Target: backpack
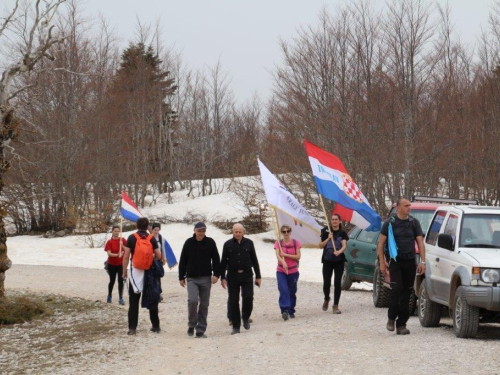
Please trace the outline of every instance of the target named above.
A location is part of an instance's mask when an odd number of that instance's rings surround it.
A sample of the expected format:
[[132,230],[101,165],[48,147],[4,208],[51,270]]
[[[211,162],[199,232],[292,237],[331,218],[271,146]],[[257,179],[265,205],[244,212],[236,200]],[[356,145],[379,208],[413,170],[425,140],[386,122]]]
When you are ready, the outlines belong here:
[[140,270],[146,270],[150,269],[153,262],[153,248],[151,242],[151,238],[154,236],[150,234],[145,237],[141,237],[138,233],[134,233],[134,237],[136,238],[136,243],[132,260],[133,267]]

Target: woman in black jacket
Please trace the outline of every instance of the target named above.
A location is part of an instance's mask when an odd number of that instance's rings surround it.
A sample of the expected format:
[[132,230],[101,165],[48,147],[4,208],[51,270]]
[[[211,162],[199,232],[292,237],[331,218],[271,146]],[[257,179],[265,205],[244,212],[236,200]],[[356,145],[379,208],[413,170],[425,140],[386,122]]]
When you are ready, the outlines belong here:
[[[322,307],[323,311],[327,311],[330,299],[331,280],[333,273],[335,273],[334,282],[334,300],[332,308],[333,314],[340,314],[339,303],[341,292],[341,281],[344,270],[346,244],[348,239],[348,235],[342,228],[341,219],[338,214],[332,214],[331,219],[331,227],[332,233],[329,232],[328,227],[324,227],[321,232],[321,241],[318,246],[323,249],[322,261],[323,265],[322,274],[323,272],[323,282],[324,302]],[[334,241],[335,247],[333,245]]]

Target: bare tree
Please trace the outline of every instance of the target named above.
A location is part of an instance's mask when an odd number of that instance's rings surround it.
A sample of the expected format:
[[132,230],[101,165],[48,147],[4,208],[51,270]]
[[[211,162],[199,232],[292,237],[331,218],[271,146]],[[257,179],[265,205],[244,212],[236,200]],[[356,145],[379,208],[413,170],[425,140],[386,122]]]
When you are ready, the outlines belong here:
[[[11,50],[14,61],[3,69],[0,80],[0,194],[4,187],[4,173],[9,169],[11,164],[8,158],[8,151],[11,147],[11,142],[16,136],[19,123],[14,114],[15,107],[14,98],[29,87],[16,85],[16,79],[22,74],[32,72],[40,61],[46,58],[53,58],[48,52],[54,44],[62,42],[63,37],[56,33],[53,21],[58,12],[60,6],[65,0],[42,1],[37,0],[33,6],[28,1],[20,5],[17,0],[11,13],[7,15],[0,27],[0,38],[5,38],[8,34],[10,39],[14,38],[17,48]],[[5,291],[4,286],[5,272],[12,266],[7,254],[7,242],[4,219],[6,210],[4,206],[0,211],[0,297],[4,297]]]

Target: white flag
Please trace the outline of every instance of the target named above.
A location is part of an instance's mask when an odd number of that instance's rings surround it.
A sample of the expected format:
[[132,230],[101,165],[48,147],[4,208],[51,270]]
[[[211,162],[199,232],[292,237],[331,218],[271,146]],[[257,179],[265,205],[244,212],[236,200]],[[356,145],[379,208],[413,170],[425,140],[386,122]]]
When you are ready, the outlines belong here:
[[320,234],[321,228],[316,221],[286,188],[265,166],[259,159],[258,162],[262,181],[268,204],[272,207],[277,210],[278,218],[280,225],[289,225],[292,229],[292,237],[300,241],[303,247],[313,247],[317,248],[320,241]]

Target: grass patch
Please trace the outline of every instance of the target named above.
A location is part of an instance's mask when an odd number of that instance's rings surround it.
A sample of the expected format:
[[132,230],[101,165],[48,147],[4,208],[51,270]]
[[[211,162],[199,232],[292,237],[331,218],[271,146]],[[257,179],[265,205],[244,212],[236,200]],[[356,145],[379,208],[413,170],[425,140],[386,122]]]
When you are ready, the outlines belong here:
[[5,325],[18,324],[33,320],[33,319],[53,315],[53,312],[41,298],[34,298],[31,296],[13,296],[11,297],[7,297],[0,299],[0,326]]

